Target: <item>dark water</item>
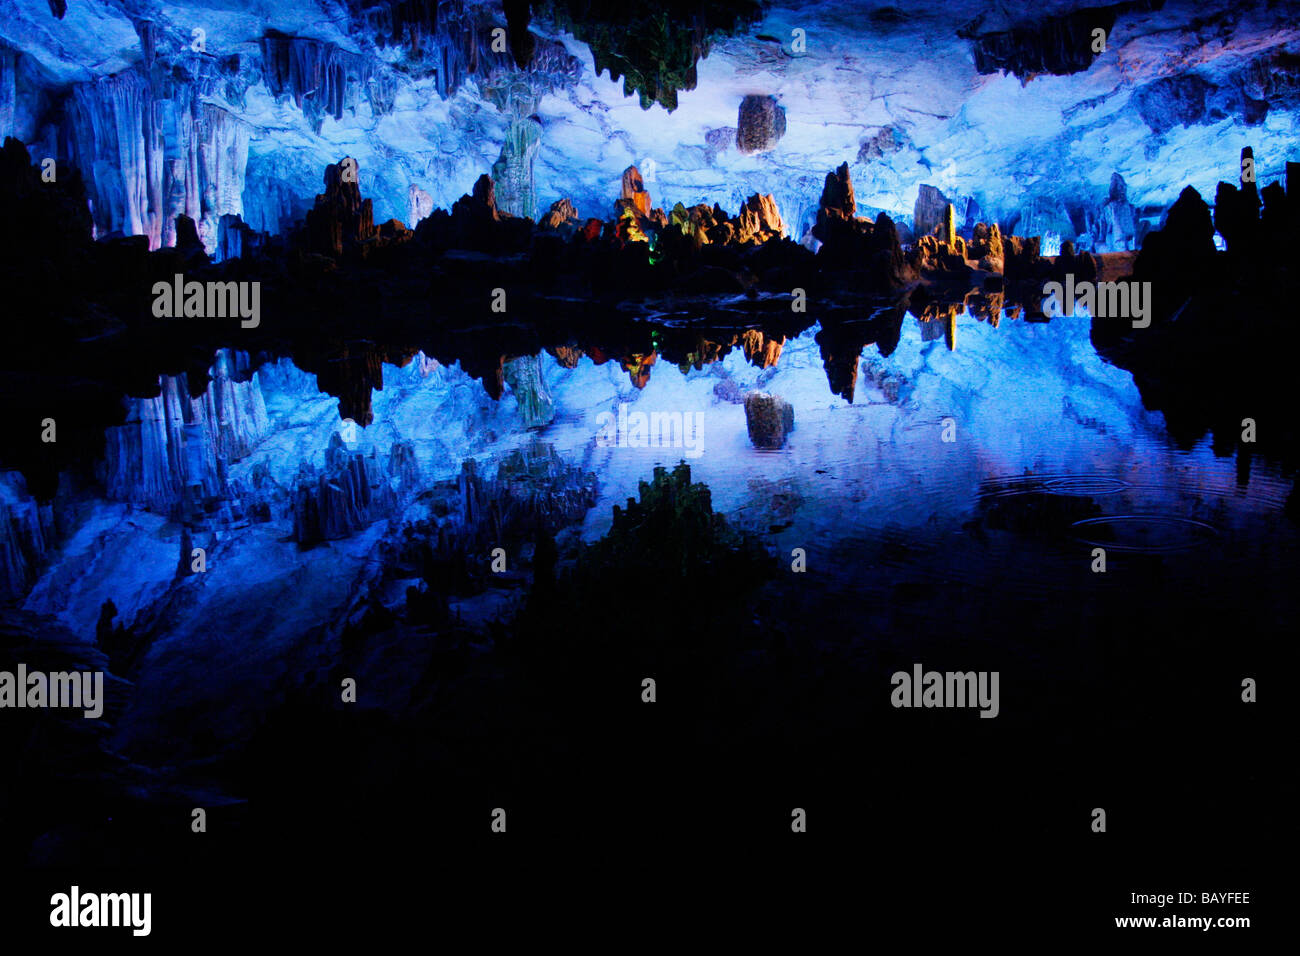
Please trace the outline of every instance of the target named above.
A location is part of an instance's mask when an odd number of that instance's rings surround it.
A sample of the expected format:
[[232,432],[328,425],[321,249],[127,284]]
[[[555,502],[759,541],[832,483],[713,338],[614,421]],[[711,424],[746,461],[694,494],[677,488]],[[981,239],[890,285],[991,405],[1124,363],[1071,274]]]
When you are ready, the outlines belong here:
[[[69,740],[70,760],[36,768],[9,799],[26,825],[14,857],[30,863],[224,867],[255,853],[299,863],[320,858],[320,833],[344,835],[373,867],[438,848],[486,852],[488,809],[506,806],[518,840],[594,848],[699,845],[701,841],[788,853],[792,807],[805,808],[819,853],[923,858],[934,847],[956,852],[960,881],[1005,858],[1066,860],[1068,872],[1107,872],[1089,891],[1108,901],[1169,872],[1205,864],[1216,880],[1231,882],[1243,847],[1269,840],[1282,783],[1275,770],[1279,738],[1266,721],[1287,690],[1262,680],[1258,705],[1242,702],[1243,681],[1278,672],[1295,618],[1296,525],[1283,512],[1292,482],[1274,462],[1216,455],[1208,440],[1178,444],[1127,374],[1096,355],[1084,320],[992,325],[962,317],[949,344],[909,318],[894,353],[863,352],[852,403],[829,390],[814,330],[786,343],[776,365],[760,369],[737,352],[687,373],[659,363],[639,389],[620,362],[540,363],[551,420],[525,428],[523,388],[494,402],[461,370],[426,360],[384,370],[371,424],[343,440],[393,486],[395,444],[410,443],[420,478],[349,535],[299,544],[293,506],[305,462],[314,488],[340,423],[336,401],[286,362],[258,371],[266,425],[228,472],[238,508],[191,519],[193,543],[210,548],[210,571],[175,578],[184,520],[86,488],[64,504],[69,529],[26,599],[22,611],[56,616],[74,639],[90,644],[103,600],[113,600],[137,647],[124,703],[103,746]],[[893,707],[891,676],[923,670],[998,672],[997,717],[973,709]],[[628,410],[702,416],[692,447],[640,448],[600,443],[599,415]],[[753,449],[738,396],[760,386],[794,404],[796,428],[780,451]],[[620,533],[612,517],[655,471],[685,461],[691,470],[667,509]],[[701,526],[686,505],[690,481],[708,487],[708,504],[727,526],[677,572]],[[208,805],[223,834],[194,853],[170,832],[194,805]],[[112,810],[88,818],[67,776],[77,760],[92,768],[76,786]],[[555,543],[559,590],[542,590],[542,525]],[[138,406],[123,427],[165,441]],[[618,544],[565,577],[613,527]],[[356,706],[338,703],[345,676],[363,689]],[[487,568],[498,542],[509,552],[506,574]],[[1089,829],[1095,807],[1108,812],[1107,834]],[[657,681],[656,703],[641,700],[644,677]]]

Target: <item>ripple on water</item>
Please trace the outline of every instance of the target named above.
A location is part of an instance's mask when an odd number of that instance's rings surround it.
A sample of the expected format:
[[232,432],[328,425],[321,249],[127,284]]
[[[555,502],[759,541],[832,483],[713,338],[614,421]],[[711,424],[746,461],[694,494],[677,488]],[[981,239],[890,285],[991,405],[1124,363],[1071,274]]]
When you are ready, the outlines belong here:
[[1118,479],[1101,476],[1088,476],[1064,476],[1047,479],[1043,483],[1043,489],[1057,494],[1088,497],[1118,493],[1130,487],[1128,482]]
[[1120,479],[1102,475],[1050,474],[1038,474],[987,478],[981,484],[979,495],[985,498],[1047,493],[1067,496],[1088,497],[1118,493],[1131,487],[1130,483]]
[[1121,514],[1092,517],[1076,521],[1072,525],[1076,538],[1086,544],[1122,552],[1164,553],[1188,550],[1215,541],[1221,537],[1219,530],[1200,520],[1165,514]]

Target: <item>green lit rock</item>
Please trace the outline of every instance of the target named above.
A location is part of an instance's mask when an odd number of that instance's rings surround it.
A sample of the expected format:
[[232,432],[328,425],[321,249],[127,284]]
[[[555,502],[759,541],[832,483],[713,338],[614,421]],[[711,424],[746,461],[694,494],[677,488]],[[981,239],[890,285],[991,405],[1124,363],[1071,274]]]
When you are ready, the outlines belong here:
[[591,48],[597,74],[608,70],[612,80],[624,79],[624,95],[639,94],[641,108],[648,109],[657,102],[670,112],[677,108],[677,90],[693,90],[697,81],[696,65],[708,52],[711,41],[718,37],[735,35],[762,17],[761,5],[753,0],[727,0],[703,5],[694,0],[673,0],[652,4],[631,4],[601,0],[551,0],[533,11],[569,31]]
[[516,358],[503,363],[504,380],[514,393],[521,418],[527,428],[538,428],[550,423],[554,417],[554,403],[541,374],[539,358],[535,355]]
[[498,208],[514,216],[535,218],[537,203],[534,179],[534,163],[541,139],[541,125],[536,119],[526,118],[511,123],[498,159],[491,169]]
[[731,528],[723,516],[713,511],[710,487],[703,483],[692,483],[690,466],[682,462],[670,471],[661,466],[655,468],[652,480],[639,482],[639,500],[628,499],[626,507],[614,506],[612,527],[605,536],[585,550],[578,561],[577,578],[580,585],[594,586],[598,581],[619,575],[625,580],[668,582],[677,590],[689,584],[692,589],[726,580],[734,584],[755,583],[766,576],[770,559],[762,547]]

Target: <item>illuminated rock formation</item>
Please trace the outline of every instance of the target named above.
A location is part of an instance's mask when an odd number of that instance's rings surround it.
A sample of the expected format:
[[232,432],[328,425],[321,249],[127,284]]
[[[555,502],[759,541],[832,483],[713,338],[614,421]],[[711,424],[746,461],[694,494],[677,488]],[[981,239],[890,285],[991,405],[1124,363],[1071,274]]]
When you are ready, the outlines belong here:
[[542,377],[538,357],[534,355],[515,358],[504,363],[503,372],[504,379],[515,396],[521,419],[527,428],[541,427],[549,423],[554,417],[555,412],[554,403]]
[[257,380],[244,378],[238,371],[242,358],[221,352],[213,363],[211,385],[197,398],[191,398],[186,375],[160,377],[158,397],[129,400],[128,423],[107,430],[105,456],[98,471],[109,498],[134,502],[166,516],[178,515],[202,499],[228,498],[233,494],[228,483],[228,464],[246,456],[268,427],[265,406]]
[[741,154],[750,154],[770,151],[786,133],[786,116],[784,110],[773,96],[747,95],[742,101],[739,107],[736,136],[736,147]]
[[293,537],[300,547],[348,537],[393,512],[399,500],[386,472],[380,465],[374,452],[369,455],[349,450],[340,434],[335,432],[326,453],[324,470],[318,474],[306,462],[302,466],[293,491]]
[[1098,248],[1102,251],[1134,250],[1139,239],[1138,230],[1137,210],[1128,200],[1126,183],[1122,176],[1117,172],[1112,174],[1107,202],[1102,206],[1098,220],[1094,228],[1094,235]]
[[306,226],[308,247],[315,252],[336,257],[342,255],[344,249],[375,236],[372,199],[362,199],[359,184],[359,167],[356,160],[346,156],[340,163],[327,165],[324,176],[325,193],[316,195],[315,207],[307,213]]
[[623,173],[620,198],[616,201],[615,206],[616,213],[620,215],[627,209],[631,209],[638,217],[649,217],[651,210],[651,198],[649,193],[645,188],[642,176],[638,168],[634,165],[627,168]]
[[767,336],[759,329],[749,329],[740,335],[740,343],[747,360],[758,367],[767,368],[777,366],[786,338],[785,336],[775,337]]
[[786,235],[786,226],[781,217],[773,197],[769,194],[763,196],[755,195],[750,197],[740,211],[737,222],[736,241],[743,243],[750,242],[764,242],[772,238],[780,238]]
[[937,230],[944,224],[946,210],[953,205],[937,188],[923,183],[919,188],[913,211],[913,234],[915,239],[936,234]]
[[557,230],[562,226],[578,222],[579,218],[573,203],[567,198],[557,201],[552,204],[548,212],[539,222],[539,226],[545,229]]
[[794,430],[794,407],[778,395],[761,392],[751,392],[745,396],[744,404],[748,434],[751,442],[756,448],[777,449],[784,446],[790,433]]

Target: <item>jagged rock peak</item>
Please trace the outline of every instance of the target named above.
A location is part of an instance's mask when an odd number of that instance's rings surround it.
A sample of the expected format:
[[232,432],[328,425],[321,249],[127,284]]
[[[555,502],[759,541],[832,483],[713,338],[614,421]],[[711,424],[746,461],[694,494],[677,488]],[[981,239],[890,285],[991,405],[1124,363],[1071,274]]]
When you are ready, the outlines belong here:
[[856,202],[848,162],[842,164],[833,172],[826,175],[825,183],[820,200],[820,209],[836,212],[845,218],[853,218],[856,214]]
[[540,220],[539,224],[542,228],[554,230],[565,224],[579,219],[578,213],[571,200],[566,197],[553,203],[545,216]]

